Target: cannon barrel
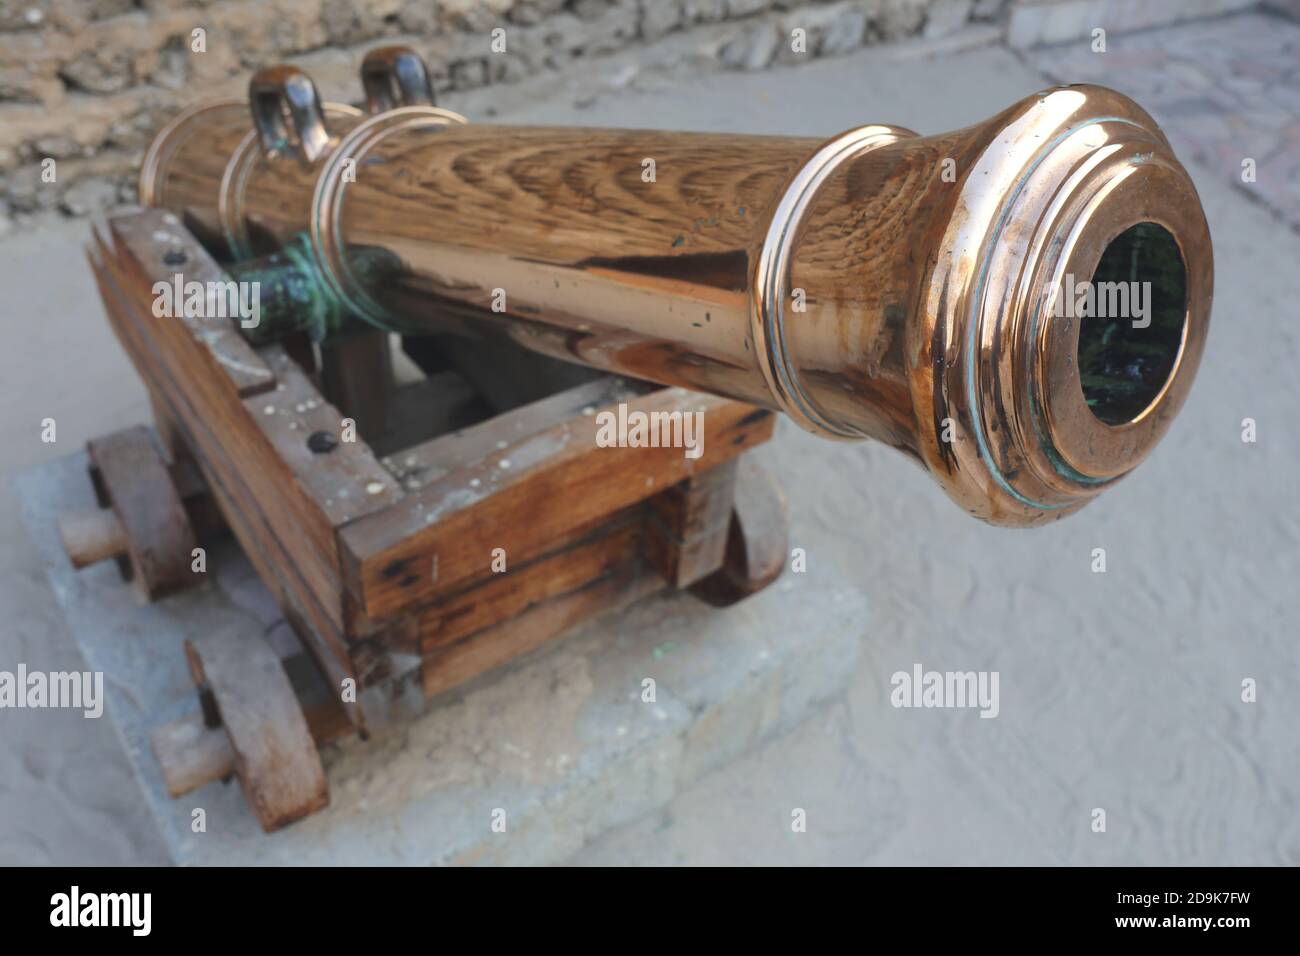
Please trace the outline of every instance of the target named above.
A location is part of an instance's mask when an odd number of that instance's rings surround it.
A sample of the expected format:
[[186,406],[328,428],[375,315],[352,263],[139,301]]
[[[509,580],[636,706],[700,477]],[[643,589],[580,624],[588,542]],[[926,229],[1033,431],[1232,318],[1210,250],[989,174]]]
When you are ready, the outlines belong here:
[[[310,159],[300,151],[293,175],[276,176],[241,208],[276,224],[262,233],[294,253],[244,267],[244,276],[295,269],[297,296],[307,287],[315,312],[351,316],[400,333],[491,331],[538,352],[633,377],[705,391],[780,410],[812,432],[835,439],[880,439],[921,462],[963,509],[996,525],[1031,526],[1071,513],[1132,469],[1153,449],[1187,396],[1207,335],[1213,280],[1210,235],[1195,188],[1154,121],[1131,100],[1106,88],[1070,85],[1030,96],[982,124],[930,137],[885,125],[862,126],[825,141],[806,138],[628,130],[462,125],[430,106],[399,106],[354,122]],[[285,109],[296,143],[320,141],[320,111]],[[263,153],[274,153],[276,138],[262,133]]]
[[365,110],[344,103],[322,102],[309,75],[287,64],[259,70],[250,81],[249,100],[230,99],[201,103],[178,114],[154,136],[142,162],[138,188],[142,205],[171,209],[210,248],[222,256],[241,259],[272,253],[306,228],[313,186],[323,162],[342,137],[366,116],[413,104],[428,107],[429,115],[450,123],[466,122],[459,114],[434,108],[434,96],[423,60],[407,46],[388,46],[371,51],[362,62],[360,74],[365,93]]

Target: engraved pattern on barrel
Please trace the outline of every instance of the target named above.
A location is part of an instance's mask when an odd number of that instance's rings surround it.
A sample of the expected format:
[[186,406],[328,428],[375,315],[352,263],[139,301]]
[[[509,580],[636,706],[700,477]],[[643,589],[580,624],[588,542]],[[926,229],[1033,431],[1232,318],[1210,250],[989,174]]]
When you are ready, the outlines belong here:
[[[327,165],[316,187],[311,240],[319,272],[349,309],[381,327],[409,332],[493,327],[530,348],[591,366],[780,408],[808,429],[830,437],[880,439],[920,460],[963,509],[993,523],[1021,527],[1070,514],[1139,463],[1162,436],[1187,394],[1204,346],[1212,292],[1212,255],[1207,225],[1193,185],[1153,120],[1130,99],[1100,87],[1064,87],[1027,98],[987,122],[956,132],[920,138],[896,127],[862,127],[830,140],[620,130],[433,126],[413,116],[365,123],[346,138],[337,153],[357,159],[355,183]],[[1084,320],[1054,314],[1074,277],[1087,284],[1110,252],[1122,246],[1135,280],[1154,274],[1166,292],[1159,336],[1146,343],[1121,329],[1114,348]],[[1163,246],[1126,240],[1137,228],[1162,238]]]

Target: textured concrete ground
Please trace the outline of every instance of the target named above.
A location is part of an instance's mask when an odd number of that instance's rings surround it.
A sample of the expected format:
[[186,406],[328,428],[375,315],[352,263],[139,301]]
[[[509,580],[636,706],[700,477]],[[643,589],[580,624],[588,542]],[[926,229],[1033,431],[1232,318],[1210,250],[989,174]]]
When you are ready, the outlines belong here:
[[[574,858],[578,863],[1103,864],[1300,864],[1299,648],[1296,643],[1294,578],[1300,567],[1300,505],[1294,481],[1300,454],[1286,429],[1300,392],[1297,273],[1300,243],[1270,207],[1249,201],[1222,171],[1192,165],[1215,239],[1215,322],[1196,388],[1179,421],[1145,468],[1076,516],[1042,531],[1014,534],[965,522],[907,463],[872,445],[831,452],[787,427],[776,466],[788,488],[818,491],[791,497],[795,543],[809,542],[809,574],[817,563],[854,568],[874,607],[862,626],[863,662],[844,696],[793,732],[703,780],[659,813],[595,841]],[[906,104],[905,121],[923,133],[982,115],[1042,82],[1036,70],[997,49],[946,60],[936,75],[894,74],[872,88],[875,119],[894,119],[892,104]],[[936,670],[999,670],[1002,713],[993,721],[965,712],[894,709],[889,703],[890,675],[917,662]],[[1276,141],[1269,125],[1242,123],[1235,142],[1244,155],[1266,155]],[[1217,21],[1221,42],[1291,25],[1260,18]],[[1148,106],[1176,142],[1187,138],[1185,109],[1163,114],[1158,96]],[[1255,445],[1241,442],[1242,418],[1271,423]],[[1242,59],[1229,49],[1199,64],[1208,74]],[[1125,89],[1123,64],[1097,68],[1096,78]],[[847,126],[858,103],[818,108]],[[1092,548],[1107,548],[1108,573],[1090,571]],[[1258,681],[1258,703],[1243,703],[1241,681]],[[1107,811],[1107,832],[1090,829],[1096,807]],[[791,831],[795,808],[806,813],[806,832]],[[1157,30],[1146,46],[1175,49]],[[849,81],[825,65],[831,86]]]
[[[66,618],[91,670],[104,673],[106,711],[117,726],[172,858],[186,865],[323,865],[339,862],[394,864],[561,862],[593,836],[653,812],[700,777],[802,721],[812,708],[843,693],[861,649],[855,631],[867,612],[866,597],[848,570],[791,576],[725,614],[676,594],[645,600],[622,615],[591,623],[549,646],[438,698],[424,714],[410,680],[372,695],[373,733],[368,741],[350,739],[323,749],[331,793],[329,808],[270,836],[261,832],[238,787],[216,782],[175,800],[168,797],[149,740],[152,729],[199,710],[182,642],[226,630],[293,640],[281,611],[234,544],[211,551],[205,583],[157,604],[139,606],[110,564],[74,572],[63,554],[55,523],[60,510],[93,506],[83,455],[73,454],[23,473],[18,480],[25,517]],[[204,810],[205,829],[192,831],[194,809]],[[493,831],[496,812],[505,813],[506,831]],[[815,621],[804,613],[807,606],[820,609]]]
[[[785,427],[765,458],[791,489],[793,544],[807,549],[809,576],[824,568],[857,580],[869,603],[853,634],[863,651],[846,693],[784,737],[697,782],[662,811],[589,843],[575,862],[1124,863],[1300,863],[1300,701],[1294,589],[1300,533],[1294,478],[1300,458],[1287,426],[1300,398],[1296,269],[1300,240],[1266,203],[1252,203],[1219,172],[1192,164],[1216,241],[1216,315],[1199,381],[1180,420],[1145,468],[1080,514],[1032,534],[1001,531],[970,522],[914,467],[879,446],[830,446]],[[927,133],[978,121],[1047,83],[1039,67],[1000,49],[979,49],[928,60],[901,60],[881,49],[802,68],[745,76],[634,76],[619,89],[501,111],[510,120],[827,135],[864,121],[897,122]],[[6,402],[0,412],[4,475],[74,448],[90,435],[145,419],[144,397],[104,325],[77,248],[85,227],[72,226],[0,244],[0,280],[19,310],[5,319],[28,330],[0,355]],[[0,718],[0,862],[140,862],[160,859],[163,853],[108,725],[68,714],[5,712]],[[20,659],[43,669],[73,669],[80,663],[27,546],[7,487],[0,514],[1,669]],[[938,670],[999,670],[1002,713],[992,721],[968,711],[897,710],[888,704],[890,674],[916,663]],[[59,420],[58,445],[39,444],[39,422],[48,415]],[[1147,104],[1176,139],[1189,119]],[[1107,62],[1105,81],[1123,88],[1128,68]],[[1242,679],[1259,681],[1258,703],[1241,702]],[[1089,570],[1095,547],[1107,548],[1108,573]],[[1244,417],[1258,421],[1258,443],[1240,441]],[[1269,155],[1244,127],[1243,155]],[[1091,832],[1093,808],[1107,810],[1107,833]],[[807,832],[791,832],[794,810],[806,811]],[[815,621],[824,612],[812,603],[800,609]]]
[[1300,24],[1264,13],[1252,13],[1113,37],[1102,54],[1085,42],[1043,48],[1027,53],[1028,61],[1059,82],[1092,82],[1110,85],[1133,97],[1161,120],[1180,156],[1191,158],[1268,206],[1300,232]]

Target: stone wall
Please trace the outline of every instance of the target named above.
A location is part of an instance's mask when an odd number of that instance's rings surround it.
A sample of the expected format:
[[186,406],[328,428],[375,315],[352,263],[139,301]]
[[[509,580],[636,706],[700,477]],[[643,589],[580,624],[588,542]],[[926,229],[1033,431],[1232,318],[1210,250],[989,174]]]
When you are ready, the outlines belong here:
[[[672,34],[701,35],[694,52],[719,69],[759,69],[776,60],[839,54],[866,44],[955,31],[969,20],[999,18],[1006,0],[601,0],[0,0],[0,232],[31,216],[52,213],[79,215],[134,198],[134,171],[152,133],[181,107],[204,98],[242,94],[252,69],[281,61],[295,62],[311,72],[326,98],[359,99],[356,67],[365,51],[381,42],[408,42],[426,56],[440,93],[519,81],[574,66],[578,61],[661,40]],[[807,53],[793,54],[787,37],[796,26],[807,31]],[[506,52],[492,52],[493,30],[505,29]]]

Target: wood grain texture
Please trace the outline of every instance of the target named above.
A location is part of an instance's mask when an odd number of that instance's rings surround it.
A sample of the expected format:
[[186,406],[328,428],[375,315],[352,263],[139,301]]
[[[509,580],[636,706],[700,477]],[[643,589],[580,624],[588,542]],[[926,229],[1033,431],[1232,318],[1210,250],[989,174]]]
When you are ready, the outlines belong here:
[[229,160],[242,140],[250,133],[252,127],[248,104],[233,102],[205,110],[182,123],[162,146],[154,196],[141,196],[142,202],[172,211],[190,231],[211,248],[224,249],[226,242],[218,209],[220,186]]
[[[166,214],[148,211],[113,219],[114,244],[97,237],[91,260],[114,329],[141,375],[166,402],[231,529],[332,681],[355,677],[343,632],[343,603],[334,533],[335,524],[401,495],[401,490],[361,443],[340,443],[325,465],[306,447],[309,426],[339,434],[341,416],[326,404],[284,352],[273,347],[253,355],[258,378],[285,388],[247,392],[227,352],[215,352],[210,343],[225,337],[214,319],[211,328],[151,315],[153,273],[164,268],[150,223]],[[191,236],[168,236],[169,246],[179,243],[189,263],[203,271],[216,266]],[[349,709],[358,725],[365,722],[358,706]],[[366,486],[379,486],[380,492],[371,495]],[[278,366],[274,374],[264,356]]]
[[[539,262],[579,262],[597,255],[648,260],[734,253],[761,242],[766,214],[791,176],[820,143],[818,139],[595,128],[495,126],[477,123],[433,132],[414,131],[382,141],[372,154],[383,160],[358,165],[356,182],[348,187],[346,230],[359,241],[386,235],[496,255],[502,249]],[[744,277],[716,272],[710,281],[723,289]],[[415,203],[427,213],[422,217],[408,215]],[[648,158],[654,161],[653,180],[646,175]]]
[[696,474],[649,500],[645,544],[645,553],[648,560],[673,588],[686,588],[717,570],[723,564],[732,514],[737,459],[732,459],[709,470]]
[[419,616],[420,649],[426,654],[438,647],[449,645],[518,615],[537,605],[579,589],[602,577],[637,551],[642,533],[640,513],[634,513],[604,525],[582,538],[521,566],[509,566],[504,573],[495,573],[465,590],[436,601],[422,609]]
[[[139,298],[134,304],[143,310],[143,316],[163,326],[163,317],[154,317],[154,283],[161,282],[174,288],[177,275],[181,277],[183,291],[185,283],[225,283],[230,279],[216,262],[188,231],[180,227],[174,215],[158,210],[149,210],[138,214],[113,217],[106,226],[113,243],[114,255],[126,254],[122,261],[123,276],[129,274],[144,287],[135,291]],[[274,375],[263,360],[239,333],[234,321],[193,316],[173,305],[172,320],[189,334],[224,371],[240,395],[246,396],[268,391],[276,384]]]
[[[276,250],[286,240],[307,228],[314,179],[322,163],[307,164],[292,156],[267,156],[257,144],[248,142],[253,129],[248,102],[233,102],[214,106],[184,121],[162,144],[153,197],[141,196],[149,205],[171,211],[208,247],[223,255],[260,255]],[[326,103],[323,110],[328,131],[336,138],[352,128],[363,118],[353,109]],[[229,242],[232,227],[248,248],[233,250]]]
[[407,131],[379,141],[358,165],[356,181],[343,188],[336,218],[342,241],[348,250],[385,250],[402,274],[367,284],[368,291],[386,312],[411,327],[495,329],[505,337],[539,353],[662,384],[691,387],[757,404],[773,403],[749,343],[749,290],[752,272],[774,209],[788,181],[815,150],[818,140],[635,130],[470,126]]
[[152,600],[195,584],[198,579],[191,569],[192,553],[197,543],[184,506],[148,427],[137,426],[88,442],[88,451],[99,488],[109,502],[120,524],[126,546],[125,553],[133,585],[145,599]]
[[[324,205],[326,255],[375,303],[369,310],[394,328],[445,331],[452,315],[460,325],[491,329],[535,351],[631,377],[704,391],[767,407],[782,403],[757,356],[753,322],[757,301],[769,291],[785,313],[779,351],[819,421],[841,436],[874,437],[919,458],[931,427],[924,407],[914,407],[909,373],[926,365],[934,305],[929,275],[959,253],[938,253],[951,224],[962,221],[969,189],[944,174],[949,164],[964,178],[1025,102],[982,125],[926,138],[883,126],[829,162],[825,140],[643,130],[503,127],[481,124],[438,130],[403,129],[375,143],[353,182],[334,191],[339,200]],[[778,235],[789,241],[779,290],[755,287]],[[382,276],[367,277],[347,264],[362,254],[392,263]]]
[[422,668],[422,681],[425,697],[431,697],[532,650],[573,626],[600,614],[616,611],[662,588],[664,582],[635,555],[619,563],[602,576],[577,589],[557,596],[474,635],[453,643],[434,647],[425,655]]
[[690,475],[723,462],[771,437],[772,414],[743,404],[667,388],[628,402],[629,414],[703,411],[703,457],[688,459],[681,448],[601,448],[596,443],[599,415],[585,416],[519,439],[511,435],[497,450],[421,488],[381,514],[354,521],[340,532],[349,586],[368,615],[379,619],[425,602],[474,578],[488,566],[494,549],[503,548],[512,561],[525,561],[544,552],[550,542],[574,527],[643,500]]
[[500,450],[500,442],[512,443],[578,418],[594,414],[596,410],[646,394],[654,387],[613,376],[605,377],[558,393],[514,409],[507,413],[476,425],[411,445],[392,457],[402,480],[424,485],[471,465]]

